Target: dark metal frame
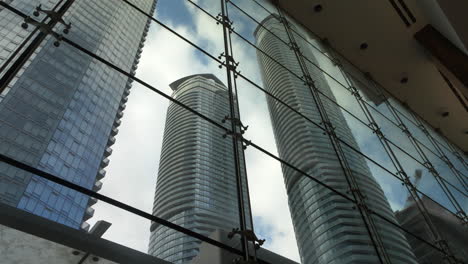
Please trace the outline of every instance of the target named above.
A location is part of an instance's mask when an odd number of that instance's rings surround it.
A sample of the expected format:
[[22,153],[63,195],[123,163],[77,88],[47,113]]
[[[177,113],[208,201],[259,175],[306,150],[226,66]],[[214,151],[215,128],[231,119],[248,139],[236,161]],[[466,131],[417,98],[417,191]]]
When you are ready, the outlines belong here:
[[[155,22],[216,62],[226,69],[229,94],[231,121],[230,129],[194,110],[143,81],[63,36],[59,37],[61,41],[73,47],[171,101],[210,123],[232,137],[236,171],[239,211],[241,230],[246,231],[245,203],[242,189],[241,164],[240,153],[244,151],[240,145],[251,146],[266,155],[297,171],[312,180],[356,205],[360,212],[379,257],[382,263],[390,263],[372,219],[374,215],[399,228],[447,256],[448,263],[457,263],[446,243],[440,237],[420,199],[417,189],[411,182],[389,145],[389,141],[381,132],[355,87],[347,80],[349,86],[368,119],[379,139],[397,169],[399,175],[390,174],[401,180],[417,203],[420,210],[433,234],[436,244],[429,242],[401,227],[396,223],[374,212],[369,211],[350,170],[341,148],[341,144],[353,149],[388,172],[388,170],[367,156],[346,143],[335,134],[323,107],[319,108],[322,119],[321,125],[316,123],[265,90],[235,69],[237,65],[233,56],[231,34],[235,34],[259,51],[263,53],[260,49],[243,37],[232,28],[229,18],[228,4],[238,9],[255,21],[247,12],[229,0],[221,0],[221,14],[217,19],[191,0],[186,0],[220,23],[223,27],[224,47],[224,61],[215,57],[202,48],[126,0],[118,0],[124,2],[149,19]],[[240,120],[237,96],[237,85],[235,80],[238,76],[305,119],[325,131],[329,136],[346,176],[353,194],[353,199],[322,182],[288,162],[276,156],[241,136],[241,128],[232,120]],[[243,238],[241,251],[219,242],[113,199],[90,190],[0,154],[0,161],[74,190],[98,199],[117,207],[193,237],[225,250],[243,257],[243,261],[249,261],[251,257],[249,250],[249,242]],[[40,45],[48,34],[35,29],[13,54],[2,67],[2,71],[24,47],[23,52],[1,78],[0,87],[0,93],[5,89],[31,55]],[[309,60],[299,50],[293,34],[294,30],[288,25],[288,21],[281,8],[277,6],[280,18],[284,24],[290,43],[285,43],[294,49],[304,75],[297,77],[304,81],[309,88],[316,102],[320,106],[319,90],[314,86],[304,61],[308,61],[327,75],[339,83],[336,79]],[[391,104],[387,102],[392,112],[401,125],[401,129],[406,133],[425,162],[440,186],[444,186],[448,197],[452,197],[459,213],[458,217],[466,223],[466,215],[445,184],[422,151],[417,140],[409,132],[398,115],[398,111]],[[415,120],[428,137],[445,162],[452,168],[450,161],[443,153],[438,142],[426,131],[422,122],[419,117],[412,113]],[[26,19],[27,15],[5,3],[0,1],[0,5]],[[57,12],[62,16],[75,0],[67,0]],[[50,34],[56,34],[53,29],[59,20],[51,19],[47,25],[50,30]],[[466,165],[459,153],[449,144],[456,156]],[[36,36],[25,49],[26,44],[37,32]],[[259,259],[258,263],[267,263]],[[248,201],[250,208],[250,199],[247,195]],[[251,0],[262,6],[257,1]],[[65,0],[61,0],[57,6]],[[457,174],[460,178],[464,176]],[[255,260],[255,249],[253,255]],[[252,224],[252,217],[249,215]]]

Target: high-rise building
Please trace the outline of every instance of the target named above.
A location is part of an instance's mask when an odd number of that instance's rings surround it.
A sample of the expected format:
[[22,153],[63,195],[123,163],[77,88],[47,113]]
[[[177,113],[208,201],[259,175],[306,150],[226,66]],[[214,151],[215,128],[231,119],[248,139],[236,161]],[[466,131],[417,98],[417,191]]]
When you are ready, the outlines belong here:
[[[283,172],[292,219],[302,263],[379,263],[378,258],[362,219],[358,210],[353,209],[349,201],[283,165]],[[275,138],[280,157],[340,192],[347,193],[349,189],[345,175],[328,136],[321,129],[269,97],[267,100]],[[272,15],[263,20],[254,33],[258,47],[270,57],[261,52],[257,52],[263,80],[266,90],[318,124],[321,120],[318,107],[315,103],[310,88],[298,77],[303,75],[294,51],[281,42],[288,38],[284,25],[277,17]],[[365,161],[361,156],[353,155],[348,149],[344,149],[350,168],[362,192],[366,196],[367,207],[390,219],[396,221],[388,202],[381,188],[373,177]],[[404,236],[400,230],[379,219],[375,219],[375,224],[389,257],[393,263],[416,263],[414,256]],[[355,148],[360,149],[339,107],[331,101],[322,99],[324,108],[337,134]],[[315,86],[326,96],[335,100],[334,95],[323,73],[312,65],[309,70]],[[313,52],[303,39],[296,39],[297,43],[303,55],[313,62],[319,64]],[[297,76],[285,69],[286,68],[295,73]],[[276,63],[281,63],[285,68]],[[275,58],[277,62],[270,59]]]
[[[130,79],[74,48],[63,43],[58,47],[54,46],[55,38],[48,36],[0,96],[0,153],[95,191],[99,190],[102,184],[99,180],[103,178],[115,138],[131,86]],[[122,1],[81,1],[73,1],[62,19],[72,25],[66,37],[131,73],[135,73],[149,25],[149,19]],[[88,229],[89,225],[85,222],[95,211],[90,206],[97,200],[2,163],[0,167],[0,201],[71,227]],[[7,9],[0,8],[0,63],[4,63],[35,28],[31,23],[25,30],[21,17]],[[37,20],[43,19],[46,14],[41,11],[38,16],[32,14],[40,3],[42,11],[60,7],[70,1],[32,0],[6,1],[13,7]],[[151,13],[157,2],[153,0],[132,1],[146,12]],[[61,32],[64,26],[59,23],[55,28]]]
[[[395,214],[397,219],[402,227],[414,234],[418,234],[419,237],[427,241],[433,240],[431,228],[426,221],[425,217],[420,212],[419,206],[424,206],[428,217],[433,225],[437,227],[439,231],[440,239],[444,240],[453,251],[455,257],[464,262],[468,262],[468,250],[466,246],[468,243],[468,234],[465,227],[461,225],[458,218],[450,213],[435,202],[426,196],[420,197],[421,201],[420,205],[416,204],[412,196],[408,194],[405,206]],[[405,234],[419,263],[444,263],[446,257],[442,253],[433,249],[429,244],[425,243],[411,235]],[[419,169],[415,174],[415,186],[417,186],[421,179],[422,173]]]
[[[217,229],[228,231],[239,227],[239,217],[235,169],[234,164],[233,144],[230,137],[222,137],[225,132],[176,104],[172,103],[168,107],[153,209],[154,215],[191,230],[207,236]],[[229,103],[228,90],[222,82],[212,74],[198,74],[182,78],[170,84],[174,98],[211,119],[220,122],[229,114]],[[173,263],[187,263],[198,255],[201,242],[192,237],[187,236],[179,232],[156,223],[152,223],[149,247],[149,254]],[[241,174],[244,179],[243,183],[245,187],[245,170],[243,153],[241,155]],[[246,215],[250,217],[250,209],[246,201]],[[251,226],[251,219],[247,217],[247,227]],[[230,121],[225,121],[226,128]]]

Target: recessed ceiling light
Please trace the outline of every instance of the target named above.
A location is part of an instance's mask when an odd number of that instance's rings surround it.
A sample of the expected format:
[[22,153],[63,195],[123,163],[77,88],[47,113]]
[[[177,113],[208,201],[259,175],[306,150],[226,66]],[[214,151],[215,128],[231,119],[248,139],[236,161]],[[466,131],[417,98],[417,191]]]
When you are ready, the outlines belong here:
[[441,117],[448,117],[450,113],[451,112],[446,111],[444,113],[443,111],[441,115],[443,116]]
[[403,77],[400,81],[401,84],[405,84],[408,83],[408,77]]
[[322,11],[323,9],[322,5],[318,4],[314,6],[314,11],[317,12],[317,13]]
[[360,44],[360,49],[363,50],[367,49],[368,48],[368,44],[365,42],[364,42]]

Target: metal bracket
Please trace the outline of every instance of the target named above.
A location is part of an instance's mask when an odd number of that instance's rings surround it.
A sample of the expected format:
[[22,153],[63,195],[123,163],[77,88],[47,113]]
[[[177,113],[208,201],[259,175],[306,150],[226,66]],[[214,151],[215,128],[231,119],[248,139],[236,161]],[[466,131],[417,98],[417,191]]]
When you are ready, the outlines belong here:
[[[21,25],[22,29],[27,29],[30,24],[36,26],[40,32],[49,35],[51,35],[57,40],[54,42],[54,46],[59,47],[60,43],[63,39],[62,35],[59,34],[53,31],[53,27],[51,27],[50,22],[48,23],[43,22],[39,22],[29,16],[24,19],[24,21]],[[40,4],[33,13],[34,16],[37,17],[42,13],[46,14],[46,15],[51,21],[56,22],[61,24],[65,27],[62,32],[65,34],[68,34],[71,27],[71,23],[66,23],[62,18],[59,13],[49,10],[43,10]]]
[[315,81],[308,75],[303,75],[302,77],[304,84],[310,87],[315,88]]
[[446,163],[448,167],[452,169],[453,167],[454,169],[454,165],[453,164],[446,155],[442,155],[441,159]]
[[362,97],[359,92],[358,89],[353,86],[350,87],[351,93],[354,97],[355,96],[356,99],[361,100],[362,98]]
[[254,246],[257,251],[262,245],[263,245],[266,240],[264,239],[258,239],[258,238],[255,233],[251,230],[246,229],[241,231],[239,228],[233,228],[231,232],[228,233],[228,238],[231,239],[235,236],[234,235],[238,234],[243,238],[254,243]]
[[230,116],[225,116],[223,120],[220,122],[224,123],[228,120],[232,122],[235,126],[239,126],[241,130],[241,134],[245,134],[244,133],[248,128],[250,126],[244,126],[240,119],[236,117],[234,118],[228,117]]
[[401,123],[398,126],[408,137],[413,138],[412,134],[410,132],[405,124]]
[[385,139],[385,137],[380,128],[375,122],[371,122],[369,125],[369,126],[373,132],[374,133],[381,139]]
[[220,12],[216,17],[217,22],[215,23],[218,25],[220,24],[228,28],[230,34],[231,33],[232,33],[234,29],[233,24],[233,23],[229,18],[228,16],[223,16]]
[[412,188],[414,188],[412,183],[411,182],[409,178],[404,178],[402,182],[402,185],[404,185],[408,186]]
[[401,170],[399,171],[397,171],[396,174],[399,175],[403,176],[404,179],[409,179],[405,171]]
[[342,62],[338,59],[336,58],[332,58],[331,60],[334,66],[343,67],[343,66]]
[[417,126],[419,127],[417,128],[421,129],[426,136],[430,137],[430,135],[428,131],[424,126],[424,125],[421,124]]
[[284,24],[286,27],[290,28],[290,26],[289,21],[284,17],[280,16],[276,18],[278,19],[280,23]]
[[454,256],[450,255],[449,252],[449,247],[447,241],[443,239],[437,239],[435,242],[435,244],[439,245],[442,250],[443,252],[444,250],[444,258],[448,259],[452,258],[453,260]]
[[362,193],[358,188],[351,188],[347,191],[346,192],[347,194],[354,193],[360,197],[362,198],[360,199],[367,199],[367,196]]
[[367,204],[363,201],[357,201],[356,204],[356,206],[353,206],[352,209],[354,209],[354,210],[358,208],[360,208],[370,213],[374,212],[367,206]]
[[302,54],[301,48],[298,45],[298,44],[294,42],[290,42],[289,44],[288,42],[288,47],[289,45],[290,49],[300,54],[301,56]]
[[245,140],[243,141],[244,145],[243,143],[243,148],[244,150],[249,146],[252,144],[251,140]]
[[331,135],[336,137],[336,133],[335,131],[336,127],[335,127],[330,123],[332,122],[324,121],[319,123],[319,124],[323,124],[325,126],[325,130],[324,135],[327,134]]
[[462,223],[462,225],[468,225],[468,217],[464,211],[457,211],[456,214],[460,219]]
[[228,136],[231,136],[237,139],[241,139],[243,138],[241,133],[237,133],[229,130],[229,132],[228,130],[225,134],[224,133],[222,137],[225,138]]
[[462,164],[465,163],[464,159],[463,158],[458,152],[454,151],[451,153],[454,154],[457,158]]
[[431,162],[427,161],[423,164],[425,168],[426,167],[429,171],[430,172],[435,176],[440,177],[440,176],[435,169]]
[[222,123],[226,123],[226,121],[230,121],[236,126],[240,128],[240,132],[227,131],[224,135],[223,133],[223,138],[225,138],[229,135],[235,137],[233,138],[240,139],[243,143],[243,149],[245,149],[248,147],[247,146],[251,145],[251,141],[249,140],[245,140],[242,135],[243,135],[248,128],[250,126],[246,125],[248,126],[243,125],[242,121],[238,118],[237,117],[233,118],[229,116],[226,115],[221,121]]
[[237,78],[240,73],[240,71],[237,71],[237,68],[239,64],[239,62],[236,62],[232,56],[228,55],[226,56],[224,52],[222,52],[218,57],[218,58],[220,61],[223,57],[226,58],[226,61],[221,63],[221,65],[219,65],[219,68],[223,68],[221,67],[223,66],[227,67],[230,71],[234,72],[234,77]]

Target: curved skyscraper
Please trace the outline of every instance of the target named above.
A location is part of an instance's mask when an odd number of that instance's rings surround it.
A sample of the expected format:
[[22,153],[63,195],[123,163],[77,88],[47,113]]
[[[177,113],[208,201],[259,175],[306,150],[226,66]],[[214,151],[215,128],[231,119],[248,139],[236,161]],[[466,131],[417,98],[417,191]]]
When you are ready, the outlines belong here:
[[[302,263],[308,264],[317,263],[380,263],[358,210],[353,210],[350,202],[328,190],[290,168],[283,166],[283,173],[287,191],[290,210]],[[349,191],[348,184],[333,147],[327,135],[316,126],[269,97],[267,100],[278,151],[281,158],[293,164],[309,174],[343,193]],[[262,53],[257,52],[265,89],[317,123],[321,122],[319,112],[308,86],[301,80]],[[287,40],[288,36],[284,26],[275,16],[269,16],[256,28],[255,35],[258,47],[271,57],[299,76],[304,75],[293,51],[279,39]],[[367,196],[366,202],[371,209],[396,222],[395,218],[382,190],[372,175],[364,159],[344,148],[352,171],[363,194]],[[403,234],[397,228],[375,218],[377,228],[386,250],[392,263],[417,263]],[[343,115],[337,105],[322,98],[324,107],[338,135],[352,146],[358,148],[356,141]],[[334,96],[322,72],[310,65],[309,70],[316,87],[328,97],[334,99]],[[304,56],[318,64],[310,47],[302,39],[296,38]]]
[[[230,137],[223,138],[223,131],[172,102],[168,108],[161,153],[153,210],[154,215],[191,230],[208,236],[217,229],[228,231],[239,227],[239,220],[236,181],[232,140]],[[174,82],[170,86],[174,92],[172,96],[176,99],[211,119],[220,122],[230,113],[229,106],[228,90],[218,78],[211,74],[198,74],[185,77]],[[164,226],[152,222],[149,249],[149,254],[174,263],[187,263],[199,254],[200,241]],[[241,174],[245,182],[245,168],[242,163]],[[250,215],[249,205],[245,205],[246,215]],[[229,121],[225,121],[226,128],[230,127]],[[249,216],[246,225],[251,226]],[[241,164],[245,158],[241,155]]]
[[[103,178],[115,138],[131,86],[131,80],[125,76],[65,43],[58,47],[54,46],[55,38],[48,36],[0,95],[0,153],[89,189],[98,191],[102,184],[99,180]],[[134,75],[149,26],[149,19],[122,1],[105,0],[95,1],[10,0],[5,2],[36,20],[44,19],[45,12],[40,12],[37,17],[33,13],[39,4],[43,10],[51,10],[57,5],[58,10],[71,3],[62,19],[72,25],[66,37]],[[83,222],[93,215],[94,210],[90,207],[97,201],[77,192],[0,162],[0,202],[13,206],[72,227],[88,229],[89,225]],[[0,10],[0,66],[4,63],[22,43],[35,27],[32,23],[26,28],[22,27],[23,18],[3,7]],[[147,12],[152,12],[156,4],[155,0],[130,1]],[[63,26],[58,24],[55,29],[62,33]],[[5,71],[0,72],[0,77],[4,77]]]

